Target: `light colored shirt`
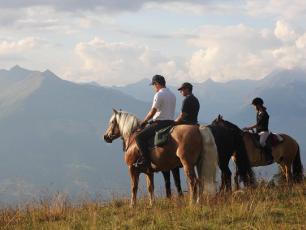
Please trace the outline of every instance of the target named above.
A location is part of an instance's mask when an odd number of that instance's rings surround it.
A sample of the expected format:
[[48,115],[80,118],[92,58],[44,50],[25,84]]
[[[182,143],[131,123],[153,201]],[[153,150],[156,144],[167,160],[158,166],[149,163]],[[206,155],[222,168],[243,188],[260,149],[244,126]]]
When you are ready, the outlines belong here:
[[174,94],[167,88],[163,88],[159,90],[154,96],[152,108],[153,108],[157,109],[157,111],[153,117],[153,121],[158,120],[174,120],[175,109],[176,103],[176,98]]

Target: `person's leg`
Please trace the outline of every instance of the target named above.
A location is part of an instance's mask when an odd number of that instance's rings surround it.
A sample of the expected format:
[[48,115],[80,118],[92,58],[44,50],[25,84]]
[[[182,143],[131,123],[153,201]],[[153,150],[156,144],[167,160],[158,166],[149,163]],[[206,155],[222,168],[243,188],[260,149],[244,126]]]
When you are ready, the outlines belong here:
[[266,146],[266,141],[269,135],[269,132],[265,131],[264,132],[260,132],[259,134],[260,138],[260,144],[263,148],[264,147]]
[[152,123],[154,124],[149,125],[142,130],[136,137],[136,142],[140,150],[140,154],[141,154],[140,158],[135,162],[134,166],[137,167],[144,165],[144,166],[149,163],[149,154],[148,143],[147,143],[149,139],[150,138],[155,134],[156,130],[157,123]]
[[149,139],[155,135],[156,131],[157,131],[168,126],[172,124],[172,122],[170,121],[157,121],[153,123],[144,128],[136,137],[136,142],[140,150],[141,156],[134,165],[135,167],[144,166],[148,165],[150,161],[150,157],[149,159],[150,153],[148,147],[148,143]]
[[273,162],[272,149],[271,145],[268,142],[267,144],[267,139],[269,135],[269,132],[262,132],[258,135],[260,135],[260,144],[263,148],[265,153],[266,153],[267,161],[271,162],[271,163]]

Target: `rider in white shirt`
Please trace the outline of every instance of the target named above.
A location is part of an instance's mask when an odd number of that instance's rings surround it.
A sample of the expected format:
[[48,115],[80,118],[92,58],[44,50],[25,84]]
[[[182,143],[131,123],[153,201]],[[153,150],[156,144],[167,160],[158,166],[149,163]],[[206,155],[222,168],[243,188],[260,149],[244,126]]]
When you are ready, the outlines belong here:
[[[155,135],[156,131],[173,124],[175,109],[176,102],[176,98],[174,94],[166,87],[166,82],[164,77],[160,75],[153,76],[151,85],[153,86],[156,92],[154,96],[153,103],[151,109],[146,116],[141,124],[142,127],[146,127],[136,136],[136,141],[141,153],[141,156],[134,165],[135,166],[143,169],[147,169],[149,165],[150,161],[149,154],[150,156],[150,151],[148,147],[148,141],[151,137]],[[151,119],[153,120],[147,125]]]

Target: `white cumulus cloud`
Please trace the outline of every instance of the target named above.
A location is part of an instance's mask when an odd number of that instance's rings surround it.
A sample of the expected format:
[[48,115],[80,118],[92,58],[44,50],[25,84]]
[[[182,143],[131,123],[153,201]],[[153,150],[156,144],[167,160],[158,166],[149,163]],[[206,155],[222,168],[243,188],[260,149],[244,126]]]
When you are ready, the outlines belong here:
[[283,21],[277,21],[275,31],[274,29],[275,36],[279,39],[284,42],[291,42],[296,40],[298,36],[296,32],[288,25],[289,24]]
[[0,55],[10,54],[14,54],[26,51],[31,50],[40,46],[43,42],[43,41],[38,38],[32,37],[28,37],[18,40],[0,40]]
[[191,39],[188,42],[198,48],[193,54],[188,62],[188,71],[190,78],[202,81],[211,78],[218,81],[226,81],[239,78],[240,79],[248,78],[255,79],[261,78],[272,71],[279,68],[284,68],[288,69],[298,67],[306,68],[306,54],[305,49],[306,39],[305,33],[298,33],[284,21],[278,21],[273,29],[256,29],[241,24],[236,26],[221,27],[213,26],[205,26],[198,30],[199,38]]
[[96,37],[87,42],[81,42],[76,45],[75,52],[80,59],[81,67],[78,74],[80,75],[79,81],[96,81],[102,84],[108,85],[123,84],[131,83],[144,78],[149,78],[157,73],[163,74],[173,78],[176,73],[176,63],[173,61],[163,56],[159,51],[155,51],[145,46],[121,42],[107,42],[100,38]]

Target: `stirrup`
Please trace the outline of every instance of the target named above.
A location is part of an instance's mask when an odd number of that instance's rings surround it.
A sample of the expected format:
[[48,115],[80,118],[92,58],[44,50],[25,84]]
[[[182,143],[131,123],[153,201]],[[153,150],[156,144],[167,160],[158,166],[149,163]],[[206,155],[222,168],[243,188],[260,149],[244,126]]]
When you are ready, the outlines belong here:
[[137,159],[136,162],[133,163],[133,166],[137,168],[145,167],[147,164],[148,166],[148,164],[147,160],[143,157],[141,157]]

